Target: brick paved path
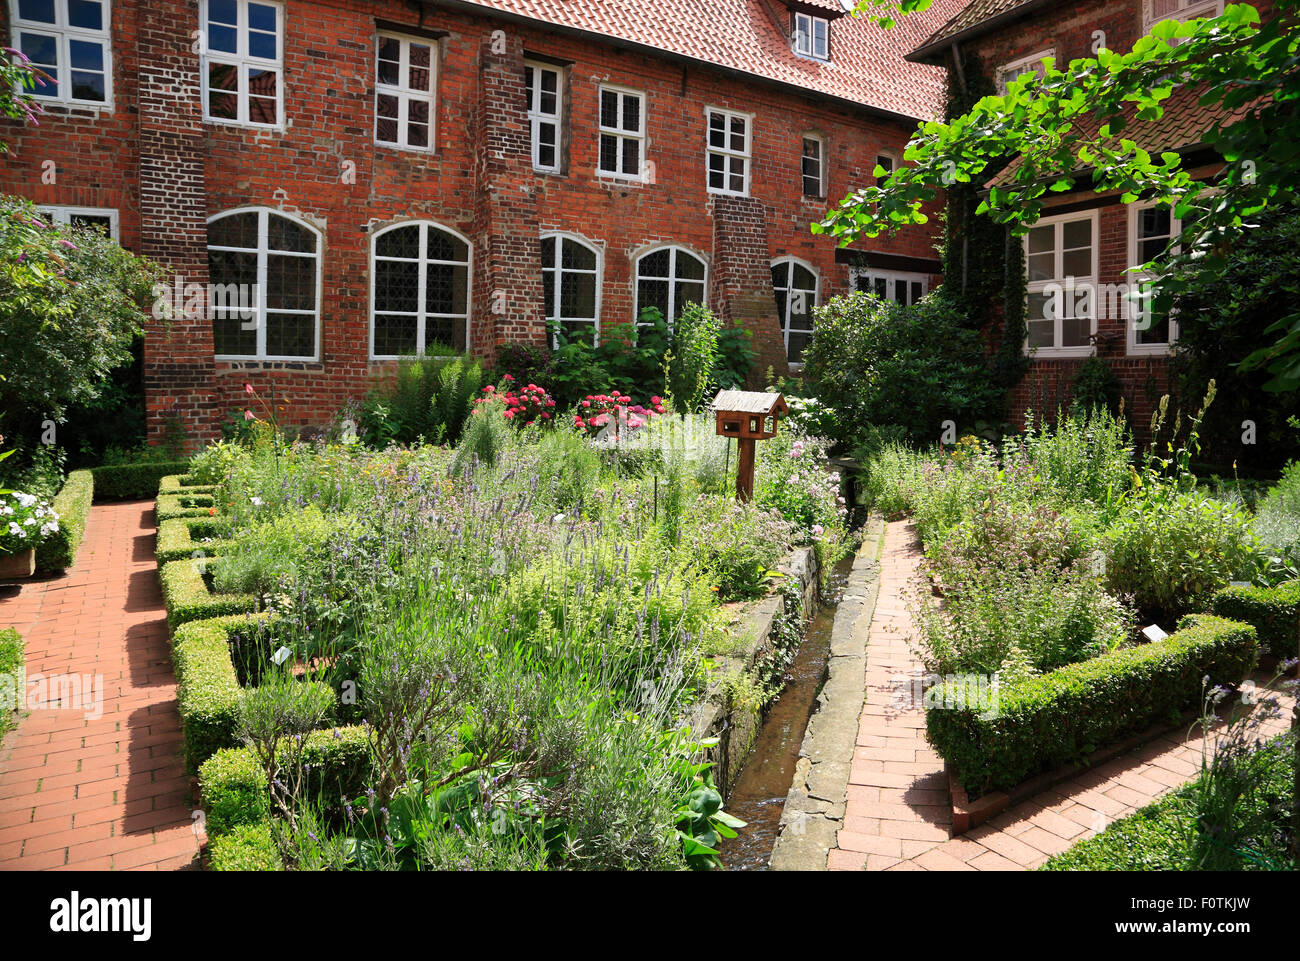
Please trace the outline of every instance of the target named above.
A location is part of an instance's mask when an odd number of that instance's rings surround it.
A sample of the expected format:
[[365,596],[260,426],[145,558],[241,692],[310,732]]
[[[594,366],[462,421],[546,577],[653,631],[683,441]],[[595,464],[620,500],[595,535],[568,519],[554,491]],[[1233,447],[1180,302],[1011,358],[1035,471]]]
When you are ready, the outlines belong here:
[[[886,527],[879,598],[870,626],[867,650],[867,691],[848,785],[844,825],[827,860],[830,870],[1015,870],[1039,867],[1051,856],[1104,829],[1108,822],[1131,813],[1200,773],[1202,739],[1176,730],[1130,753],[1111,760],[1039,794],[957,838],[949,838],[950,801],[942,762],[924,739],[924,710],[911,702],[910,683],[924,671],[907,643],[913,624],[904,604],[922,554],[912,524],[898,521]],[[1287,730],[1292,701],[1284,697],[1286,711],[1262,729],[1270,736]]]
[[[0,627],[16,626],[26,641],[28,691],[41,691],[36,674],[102,675],[102,683],[82,686],[98,694],[100,717],[93,705],[33,708],[0,745],[0,870],[66,868],[75,869],[181,868],[190,865],[200,846],[191,823],[190,782],[184,774],[176,699],[164,612],[154,561],[155,529],[150,501],[94,506],[75,567],[62,577],[24,583],[20,591],[0,587]],[[45,684],[44,692],[56,698],[54,685]]]

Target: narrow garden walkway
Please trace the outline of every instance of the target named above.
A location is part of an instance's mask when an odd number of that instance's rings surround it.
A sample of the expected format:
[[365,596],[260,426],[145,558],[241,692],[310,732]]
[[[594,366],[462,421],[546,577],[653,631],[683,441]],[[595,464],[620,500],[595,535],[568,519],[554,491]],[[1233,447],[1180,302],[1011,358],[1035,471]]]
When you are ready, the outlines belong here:
[[[1109,822],[1133,812],[1200,773],[1202,738],[1178,730],[1050,788],[961,836],[950,839],[951,807],[943,763],[924,738],[924,713],[912,685],[924,670],[908,645],[913,626],[906,605],[922,554],[913,526],[906,521],[888,524],[881,563],[879,599],[868,630],[866,694],[848,785],[844,823],[827,861],[831,870],[1015,870],[1035,868],[1073,844],[1102,831]],[[1288,726],[1285,716],[1267,723],[1264,731],[1281,734]]]
[[[184,868],[194,861],[200,842],[191,820],[190,785],[181,760],[181,739],[165,617],[154,561],[155,531],[151,501],[94,506],[75,566],[62,577],[25,583],[15,596],[13,588],[0,588],[0,627],[17,627],[26,644],[28,691],[45,700],[30,711],[0,745],[0,870],[65,868],[75,869]],[[58,704],[59,693],[80,689],[79,705]],[[57,686],[69,683],[75,674],[80,688]]]

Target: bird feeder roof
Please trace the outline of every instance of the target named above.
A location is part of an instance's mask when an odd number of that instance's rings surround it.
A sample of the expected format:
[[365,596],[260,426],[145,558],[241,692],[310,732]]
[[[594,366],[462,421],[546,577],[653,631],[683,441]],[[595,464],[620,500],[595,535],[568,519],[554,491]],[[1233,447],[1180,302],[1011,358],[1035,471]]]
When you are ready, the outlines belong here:
[[727,412],[769,415],[785,413],[789,408],[782,395],[778,393],[731,390],[721,390],[711,403],[710,409],[715,412]]

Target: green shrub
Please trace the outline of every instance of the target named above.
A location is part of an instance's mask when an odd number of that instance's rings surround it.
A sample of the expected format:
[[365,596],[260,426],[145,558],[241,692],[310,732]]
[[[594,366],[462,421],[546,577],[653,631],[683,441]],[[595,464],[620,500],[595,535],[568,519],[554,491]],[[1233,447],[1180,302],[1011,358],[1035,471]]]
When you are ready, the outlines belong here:
[[685,412],[696,412],[703,402],[706,390],[714,380],[714,366],[717,356],[721,322],[706,305],[692,302],[685,305],[673,329],[671,346],[665,357],[667,395],[675,408]]
[[913,512],[915,496],[920,484],[920,475],[927,456],[913,449],[903,441],[887,441],[879,447],[869,447],[855,454],[861,466],[858,502],[887,517]]
[[266,520],[255,522],[235,535],[230,546],[211,566],[214,591],[221,593],[243,593],[264,594],[276,587],[282,579],[298,581],[302,565],[311,563],[312,554],[320,551],[334,538],[341,535],[356,539],[362,532],[362,526],[353,514],[326,514],[313,504],[304,508]]
[[165,563],[159,570],[164,603],[167,609],[169,626],[173,629],[189,621],[231,614],[250,613],[257,609],[257,600],[253,595],[215,594],[209,588],[204,576],[205,559],[183,559]]
[[239,825],[226,834],[219,835],[211,840],[209,847],[210,866],[213,871],[281,871],[284,866],[269,822]]
[[1175,633],[1159,641],[1118,651],[1031,678],[998,691],[994,704],[963,704],[964,688],[960,680],[946,682],[927,693],[926,735],[940,756],[955,766],[972,798],[990,791],[1010,789],[1032,775],[1080,760],[1086,754],[1116,742],[1200,704],[1205,676],[1212,684],[1235,685],[1254,667],[1259,653],[1254,627],[1208,615],[1186,617]]
[[1063,504],[1078,506],[1085,502],[1101,507],[1116,499],[1129,487],[1133,449],[1127,423],[1103,409],[1084,411],[1076,410],[1069,414],[1058,412],[1056,424],[1048,425],[1037,422],[1032,412],[1026,414],[1024,429],[1021,434],[1004,438],[1002,455],[1005,462],[1027,461],[1046,486],[1049,494]]
[[1286,468],[1277,484],[1269,490],[1257,506],[1254,531],[1266,551],[1288,563],[1294,568],[1300,569],[1300,461],[1292,461]]
[[12,682],[12,688],[0,687],[0,739],[15,725],[15,712],[21,708],[24,702],[25,692],[17,681],[24,670],[25,660],[25,648],[19,632],[13,628],[0,629],[0,678],[5,678]]
[[171,474],[160,478],[157,493],[164,494],[190,493],[195,494],[202,493],[213,494],[219,489],[219,485],[202,483],[191,473],[185,474]]
[[1215,594],[1210,603],[1210,612],[1223,617],[1251,624],[1256,628],[1261,650],[1283,659],[1300,657],[1300,580],[1294,580],[1271,588],[1251,586],[1231,586]]
[[1140,496],[1127,501],[1103,539],[1107,556],[1106,572],[1110,589],[1116,593],[1131,596],[1144,617],[1173,620],[1186,613],[1204,610],[1213,594],[1233,580],[1251,580],[1261,561],[1248,516],[1238,508],[1213,499],[1198,491]]
[[196,454],[190,460],[188,477],[198,485],[218,485],[224,481],[238,465],[246,461],[249,455],[248,449],[237,442],[224,440],[212,444]]
[[94,493],[94,475],[88,470],[72,471],[51,506],[59,517],[59,530],[38,545],[36,552],[36,566],[39,571],[48,572],[64,570],[73,566],[79,546],[83,537]]
[[209,517],[171,518],[158,523],[156,557],[158,564],[198,556],[213,556],[230,550],[236,542],[228,539],[230,524],[220,516]]
[[939,292],[908,308],[857,291],[845,297],[836,297],[815,311],[814,338],[805,352],[804,377],[815,385],[817,398],[836,411],[837,439],[853,447],[869,425],[902,424],[914,442],[927,445],[940,439],[945,421],[968,422],[983,416],[1001,401],[987,375],[983,342],[954,305]]
[[132,500],[149,498],[157,495],[162,477],[184,473],[188,468],[188,461],[162,461],[155,462],[101,466],[91,469],[94,479],[94,489],[96,500]]
[[382,447],[392,444],[412,444],[421,438],[433,444],[454,442],[459,436],[486,377],[480,363],[473,357],[465,356],[451,359],[415,358],[399,362],[392,380],[374,388],[362,402],[359,413],[361,435],[370,445]]

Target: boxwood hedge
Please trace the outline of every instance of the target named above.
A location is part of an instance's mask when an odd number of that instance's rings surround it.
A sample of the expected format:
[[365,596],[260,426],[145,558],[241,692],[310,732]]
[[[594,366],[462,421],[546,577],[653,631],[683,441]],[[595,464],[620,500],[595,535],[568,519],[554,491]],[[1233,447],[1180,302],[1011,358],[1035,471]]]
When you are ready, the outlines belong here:
[[0,629],[0,675],[7,675],[14,680],[12,691],[12,703],[6,698],[0,698],[0,737],[4,736],[15,724],[15,712],[22,707],[24,693],[18,679],[24,668],[25,662],[25,653],[24,644],[18,631],[13,628]]
[[160,524],[167,520],[177,518],[199,518],[215,516],[215,497],[210,493],[178,493],[174,494],[158,494],[155,505],[156,520]]
[[35,557],[37,570],[47,573],[64,570],[73,566],[79,546],[83,537],[95,491],[94,476],[90,470],[71,471],[61,489],[52,502],[52,506],[59,517],[59,530],[37,546]]
[[214,594],[209,588],[203,574],[204,558],[175,560],[163,564],[159,569],[162,591],[170,628],[174,630],[180,625],[191,621],[231,614],[250,613],[257,609],[257,600],[253,595],[235,594]]
[[234,542],[226,539],[230,529],[229,522],[219,516],[172,518],[159,522],[157,535],[156,556],[159,564],[197,556],[214,556],[228,550]]
[[[270,622],[266,614],[217,617],[193,621],[181,625],[174,630],[172,642],[174,666],[177,680],[178,707],[185,739],[186,760],[191,770],[196,770],[200,764],[219,750],[235,746],[241,688],[231,653],[231,645],[237,635],[254,636]],[[329,715],[333,721],[337,707],[337,693],[322,681],[304,682],[321,689],[334,706]]]
[[965,689],[950,680],[927,694],[927,704],[954,704],[950,707],[932,706],[926,713],[927,736],[941,757],[955,766],[972,799],[993,790],[1008,790],[1037,773],[1075,762],[1091,751],[1110,745],[1201,703],[1203,679],[1208,675],[1211,684],[1236,684],[1255,666],[1258,657],[1257,630],[1250,625],[1209,615],[1190,615],[1181,621],[1177,632],[1161,640],[1067,666],[999,690],[995,705],[960,705]]
[[217,485],[199,484],[191,474],[170,474],[160,478],[156,494],[163,494],[192,493],[190,494],[205,493],[211,494],[217,490]]
[[264,821],[256,824],[239,825],[228,833],[211,838],[209,848],[209,864],[213,871],[278,871],[284,868],[269,822]]
[[1294,658],[1300,655],[1300,580],[1292,580],[1271,588],[1248,586],[1226,588],[1215,595],[1211,602],[1211,611],[1220,616],[1252,624],[1258,632],[1260,650],[1281,658]]
[[94,476],[96,498],[100,500],[121,500],[144,499],[155,496],[159,489],[160,479],[168,475],[178,474],[188,469],[188,460],[170,460],[169,461],[143,462],[102,466],[91,469]]

